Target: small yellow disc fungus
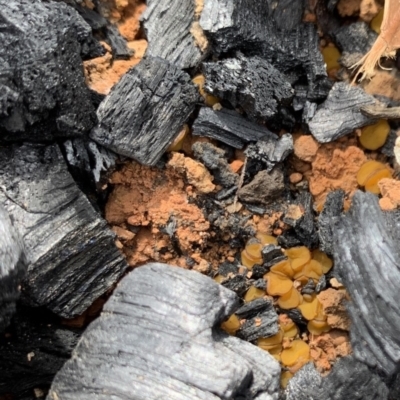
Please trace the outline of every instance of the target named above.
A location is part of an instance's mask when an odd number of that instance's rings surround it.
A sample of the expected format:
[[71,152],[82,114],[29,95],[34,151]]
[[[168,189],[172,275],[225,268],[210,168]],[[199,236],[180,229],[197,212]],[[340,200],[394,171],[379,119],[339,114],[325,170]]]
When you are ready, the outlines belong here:
[[270,244],[278,245],[278,242],[276,237],[259,232],[256,234],[256,238],[260,241],[263,246]]
[[292,268],[291,265],[290,260],[284,260],[280,262],[271,267],[270,271],[277,274],[285,276],[290,278],[294,278],[293,277],[295,273]]
[[367,182],[376,172],[387,168],[386,167],[385,165],[377,161],[371,160],[369,160],[363,164],[357,174],[357,179],[358,185],[363,186],[367,183]]
[[334,46],[326,46],[326,47],[322,49],[322,53],[324,60],[326,64],[326,70],[329,71],[333,69],[339,69],[340,67],[339,61],[338,61],[341,55],[338,49]]
[[359,138],[360,142],[362,146],[369,150],[375,150],[381,147],[385,144],[387,138],[390,132],[390,126],[386,120],[380,120],[372,125],[367,126],[362,128],[362,132]]
[[282,309],[289,309],[296,308],[300,304],[302,299],[300,294],[297,290],[296,288],[292,287],[292,289],[287,293],[278,298],[278,304]]
[[310,357],[310,349],[308,345],[302,340],[294,340],[289,348],[284,349],[281,354],[281,360],[283,365],[290,367],[295,365],[302,364],[303,365],[309,361]]
[[381,25],[382,25],[384,9],[382,8],[376,16],[371,20],[370,25],[371,29],[375,31],[376,33],[380,34],[381,30]]
[[267,280],[267,293],[272,296],[281,296],[287,293],[291,290],[293,286],[293,282],[288,278],[284,276],[276,274],[272,272],[268,272],[270,273],[265,274],[263,278]]
[[257,339],[257,346],[269,351],[277,346],[281,346],[283,341],[284,333],[281,329],[278,333],[272,336],[265,338],[261,338]]
[[297,279],[303,276],[310,278],[319,280],[323,273],[322,266],[318,261],[314,260],[310,260],[307,264],[303,266],[302,270],[295,275],[295,279]]
[[301,312],[304,318],[310,321],[316,318],[318,314],[318,304],[319,302],[316,296],[317,295],[313,295],[311,301],[307,301],[306,298],[303,298],[304,301],[298,306],[298,308]]
[[291,262],[291,266],[294,271],[296,272],[300,271],[303,266],[309,261],[311,260],[311,254],[308,248],[304,246],[299,246],[301,247],[295,247],[285,250],[285,254],[287,255]]
[[279,315],[279,325],[282,330],[284,333],[284,337],[291,338],[293,338],[297,335],[299,331],[297,325],[289,318],[284,314]]
[[211,107],[220,102],[220,100],[216,97],[209,94],[204,90],[205,79],[204,75],[196,75],[192,80],[193,83],[197,86],[199,91],[201,95],[204,99],[206,105],[210,107]]
[[168,147],[167,152],[178,151],[179,151],[182,149],[184,140],[186,136],[189,132],[190,130],[188,125],[186,123],[178,135],[175,139],[173,143]]
[[238,329],[239,331],[240,326],[240,322],[238,317],[234,314],[233,314],[229,317],[230,318],[221,324],[221,328],[228,333],[228,334],[233,335],[235,334]]
[[314,335],[319,335],[323,333],[327,332],[331,329],[327,322],[325,321],[312,320],[308,322],[307,327],[308,331]]
[[292,338],[296,337],[299,333],[299,329],[298,329],[297,325],[293,324],[293,326],[289,329],[284,331],[284,337],[288,338]]
[[385,169],[375,173],[366,183],[365,186],[365,190],[371,192],[375,194],[380,194],[380,189],[378,185],[379,181],[385,178],[391,178],[392,174],[390,170],[389,169]]
[[241,264],[251,270],[255,264],[262,264],[262,258],[254,258],[250,256],[246,250],[243,250],[241,253]]
[[326,274],[331,269],[333,265],[333,261],[323,252],[317,249],[312,252],[312,259],[317,261],[321,264],[323,273]]
[[281,374],[280,383],[282,388],[284,389],[286,388],[289,381],[293,376],[293,374],[289,371],[283,371]]
[[244,301],[247,302],[249,302],[262,297],[266,295],[265,291],[261,289],[259,289],[253,286],[251,286],[247,291],[244,297]]
[[215,282],[220,283],[224,281],[226,278],[227,280],[227,278],[220,274],[217,275],[213,278]]

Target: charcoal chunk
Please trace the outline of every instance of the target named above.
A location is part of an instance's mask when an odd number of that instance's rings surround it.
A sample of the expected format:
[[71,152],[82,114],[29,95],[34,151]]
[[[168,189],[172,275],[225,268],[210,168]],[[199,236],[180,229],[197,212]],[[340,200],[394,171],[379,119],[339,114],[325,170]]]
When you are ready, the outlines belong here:
[[267,142],[271,141],[275,143],[278,136],[271,132],[264,126],[249,121],[240,114],[238,112],[224,108],[220,111],[216,111],[210,108],[202,107],[193,125],[193,135],[207,137],[218,140],[235,148],[239,149],[243,148],[244,144],[253,141],[263,140]]
[[106,32],[106,39],[111,47],[114,60],[115,59],[129,59],[133,52],[128,48],[126,39],[120,34],[118,28],[112,24],[108,24],[105,30]]
[[238,192],[239,199],[245,202],[252,203],[258,203],[266,205],[271,204],[275,200],[281,196],[285,189],[283,172],[279,168],[275,168],[271,173],[265,170],[259,172],[249,184],[243,186]]
[[239,318],[244,319],[251,318],[261,314],[262,313],[274,309],[273,302],[269,299],[264,298],[260,298],[249,302],[240,307],[235,313]]
[[239,297],[243,297],[245,293],[248,289],[250,285],[250,284],[244,275],[237,275],[227,280],[222,282],[222,286],[236,293]]
[[378,203],[377,197],[369,193],[355,192],[350,210],[344,215],[333,219],[333,249],[335,268],[351,299],[348,305],[348,310],[351,321],[350,339],[355,357],[370,367],[378,369],[389,376],[399,371],[400,363],[400,341],[398,333],[400,328],[400,312],[398,306],[398,288],[400,284],[400,273],[398,265],[400,250],[398,243],[398,238],[393,236]]
[[248,146],[245,151],[245,155],[250,159],[254,161],[260,162],[265,164],[269,173],[275,166],[277,164],[284,161],[289,154],[293,152],[293,138],[291,134],[284,134],[277,140],[268,140],[262,139],[255,143]]
[[177,136],[194,108],[199,96],[196,87],[190,82],[190,76],[173,65],[159,58],[145,57],[136,67],[129,70],[111,90],[109,94],[100,105],[97,111],[99,122],[98,126],[91,132],[91,138],[95,141],[118,154],[124,155],[146,165],[156,165],[167,148]]
[[215,62],[208,62],[203,64],[203,68],[206,81],[205,82],[204,89],[211,94],[219,98],[229,101],[233,107],[242,107],[249,119],[255,121],[262,120],[266,120],[274,116],[278,111],[280,105],[289,105],[294,94],[294,90],[281,72],[274,68],[270,63],[258,56],[248,57],[238,54],[236,58],[230,58]]
[[272,336],[278,333],[279,329],[278,320],[278,316],[274,308],[272,306],[271,309],[267,311],[262,312],[256,316],[248,319],[241,325],[240,329],[236,332],[236,336],[247,341],[254,341],[259,338],[263,338]]
[[203,47],[195,38],[196,34],[203,36],[202,31],[195,15],[195,1],[167,0],[147,0],[147,7],[141,17],[148,42],[147,55],[163,58],[183,69],[191,68],[197,66],[207,53],[207,46],[205,42]]
[[351,61],[356,57],[360,58],[369,51],[375,42],[378,36],[376,32],[371,29],[367,23],[361,21],[341,26],[334,34],[334,39],[342,51],[342,55],[340,61],[345,67],[349,68],[355,63]]
[[212,173],[214,177],[214,182],[223,186],[224,187],[230,187],[238,184],[238,175],[233,172],[229,165],[227,160],[225,156],[225,152],[217,147],[210,143],[202,142],[196,142],[192,147],[195,157],[203,163]]
[[68,171],[58,146],[26,145],[0,148],[0,202],[6,209],[13,220],[15,229],[24,240],[28,262],[28,271],[22,285],[23,300],[33,306],[45,306],[58,315],[68,318],[81,314],[96,299],[113,286],[125,271],[127,264],[114,245],[114,234],[107,228],[107,224],[95,211],[87,199],[79,190]]
[[337,190],[328,193],[323,209],[320,214],[318,218],[318,234],[320,242],[320,249],[327,254],[330,255],[333,253],[333,246],[332,217],[338,216],[342,213],[343,209],[345,194],[344,190]]
[[[152,400],[161,398],[187,400],[201,399],[205,400],[237,398],[247,391],[261,398],[277,400],[279,396],[279,364],[266,352],[239,340],[218,334],[215,328],[234,311],[238,304],[238,299],[234,293],[217,284],[211,279],[195,272],[157,263],[152,263],[134,270],[122,280],[105,306],[102,315],[89,326],[75,350],[72,357],[55,377],[48,396],[49,400],[64,399],[84,399],[96,397],[100,400],[112,398],[130,398]],[[253,365],[254,359],[260,359],[263,371]]]
[[0,18],[2,22],[2,28],[0,32],[0,94],[0,141],[27,141],[50,140],[54,138],[79,136],[91,129],[95,122],[95,111],[92,105],[89,91],[84,81],[81,54],[90,52],[90,45],[93,40],[91,28],[73,8],[63,3],[22,0],[0,0]]
[[[297,372],[289,382],[285,391],[286,400],[320,400],[321,391],[322,377],[320,373],[316,369],[313,363],[308,363]],[[322,398],[326,399],[325,393]]]
[[281,1],[275,2],[276,6],[272,10],[271,17],[275,22],[278,29],[283,30],[290,31],[294,29],[301,24],[303,18],[305,6],[305,1],[280,0]]
[[337,82],[332,88],[326,101],[318,108],[316,113],[309,124],[309,128],[312,134],[318,142],[325,143],[333,141],[351,132],[355,129],[373,123],[374,119],[366,116],[361,113],[360,108],[365,105],[375,103],[373,96],[366,94],[360,87],[352,86],[344,82]]
[[218,54],[227,52],[232,50],[255,49],[259,48],[264,40],[263,35],[265,31],[265,25],[270,13],[268,2],[263,0],[205,0],[200,20],[200,25],[210,40],[212,45],[213,51]]
[[8,338],[0,338],[0,397],[7,394],[16,399],[35,399],[33,389],[39,388],[45,392],[50,386],[55,375],[69,358],[81,335],[82,329],[68,328],[60,323],[54,315],[43,309],[34,310],[30,308],[19,306],[16,314],[13,318],[11,324],[7,330]]
[[13,226],[8,214],[4,208],[0,204],[0,332],[2,332],[8,325],[12,316],[15,312],[16,307],[16,303],[20,295],[19,286],[26,272],[27,266],[27,261],[25,255],[25,251],[23,243]]
[[287,257],[283,254],[281,247],[273,244],[269,244],[265,246],[264,246],[261,253],[262,253],[263,263],[268,265],[271,266],[284,259]]

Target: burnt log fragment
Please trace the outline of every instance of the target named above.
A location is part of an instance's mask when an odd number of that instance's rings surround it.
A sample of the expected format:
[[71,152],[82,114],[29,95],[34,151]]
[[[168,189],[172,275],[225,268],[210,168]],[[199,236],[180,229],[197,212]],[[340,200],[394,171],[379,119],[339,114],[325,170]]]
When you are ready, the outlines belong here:
[[270,14],[270,8],[268,2],[263,0],[205,0],[199,24],[211,42],[212,50],[217,54],[226,53],[233,50],[259,49],[264,41],[265,24]]
[[380,371],[390,376],[399,371],[400,361],[400,341],[398,333],[400,328],[400,311],[398,307],[398,289],[400,285],[400,273],[398,263],[400,256],[400,249],[398,245],[398,235],[393,235],[394,230],[398,231],[398,225],[396,219],[390,226],[379,206],[377,197],[369,193],[356,192],[352,200],[352,206],[346,214],[340,217],[333,218],[333,251],[336,272],[349,293],[351,300],[348,304],[348,310],[351,321],[350,338],[355,357],[367,365]]
[[333,239],[332,222],[332,218],[340,216],[343,210],[345,196],[345,192],[342,190],[337,190],[328,193],[324,206],[318,218],[318,233],[320,244],[320,250],[331,256],[333,252]]
[[245,275],[241,275],[239,274],[222,282],[221,285],[230,290],[236,293],[239,297],[243,297],[246,292],[250,286],[250,284],[248,280]]
[[203,64],[203,70],[205,78],[205,82],[204,89],[209,93],[219,98],[226,100],[234,107],[240,106],[246,113],[249,119],[255,121],[266,120],[274,116],[278,111],[279,106],[284,105],[290,105],[294,92],[290,84],[286,79],[284,75],[275,68],[267,61],[258,56],[250,57],[246,57],[239,53],[236,58],[230,58],[215,62],[207,62]]
[[8,325],[12,316],[15,312],[16,307],[16,303],[20,296],[19,286],[25,274],[27,267],[27,261],[25,255],[23,242],[15,230],[10,219],[8,214],[4,208],[0,204],[0,332],[2,332]]
[[95,111],[92,105],[88,88],[85,84],[81,56],[85,57],[90,55],[92,46],[97,43],[93,38],[91,28],[73,8],[63,3],[22,0],[0,0],[0,18],[3,22],[0,34],[0,76],[0,141],[16,141],[27,140],[31,141],[50,140],[54,138],[79,136],[92,128],[96,120]]
[[380,399],[384,400],[388,399],[389,389],[383,380],[372,370],[352,356],[346,356],[337,361],[334,365],[331,372],[326,376],[322,377],[311,362],[299,370],[289,382],[285,392],[286,400],[317,400],[321,399],[332,400],[342,400],[346,399],[359,400],[371,400]]
[[[239,300],[234,293],[217,284],[213,280],[198,273],[158,263],[152,263],[134,270],[123,279],[104,307],[102,315],[88,327],[74,351],[72,357],[55,377],[48,396],[48,400],[65,399],[85,399],[95,397],[99,399],[120,398],[130,398],[151,400],[161,398],[187,400],[200,399],[204,400],[238,398],[244,393],[254,393],[254,398],[278,399],[280,365],[267,353],[255,347],[249,351],[251,344],[218,333],[217,326],[234,312]],[[264,370],[255,367],[252,362],[258,358]]]
[[130,69],[114,87],[100,105],[97,111],[99,122],[98,126],[90,134],[92,139],[107,148],[117,153],[134,159],[144,165],[156,165],[167,148],[178,135],[189,116],[192,112],[199,97],[196,87],[192,83],[189,75],[179,69],[174,65],[160,58],[146,57],[134,68]]
[[269,299],[263,298],[259,298],[247,303],[246,303],[237,310],[236,309],[235,314],[241,319],[246,319],[254,317],[266,311],[270,311],[270,310],[274,309],[273,302]]
[[277,139],[277,135],[273,133],[263,126],[249,121],[236,111],[224,108],[220,111],[216,111],[210,108],[202,107],[192,127],[193,135],[207,137],[215,139],[235,148],[239,149],[243,148],[246,143],[260,140],[271,141],[275,142]]
[[8,395],[15,399],[35,399],[34,389],[39,388],[44,392],[48,390],[55,375],[69,358],[83,330],[74,328],[68,328],[60,323],[54,314],[42,309],[32,310],[31,308],[19,306],[16,314],[13,318],[11,324],[7,330],[7,336],[0,338],[0,397]]
[[353,131],[354,129],[363,127],[374,122],[374,119],[366,116],[360,111],[361,107],[366,105],[375,103],[374,97],[366,93],[360,87],[352,86],[344,82],[337,82],[332,88],[326,100],[317,110],[313,118],[309,123],[309,128],[312,134],[318,142],[325,143],[333,141]]
[[147,7],[141,17],[148,44],[146,55],[162,58],[182,69],[197,67],[207,54],[207,41],[198,22],[199,13],[195,10],[196,6],[195,1],[167,0],[147,0]]
[[13,220],[15,229],[24,240],[28,262],[28,270],[22,285],[22,296],[24,301],[32,306],[44,306],[62,317],[70,318],[80,314],[99,297],[114,285],[124,272],[127,264],[114,244],[114,234],[107,228],[107,224],[96,212],[87,199],[79,190],[68,171],[59,148],[55,145],[47,146],[34,144],[0,148],[0,202],[6,209]]
[[283,30],[290,31],[301,25],[304,13],[305,7],[305,2],[303,1],[281,0],[275,3],[271,13],[271,19],[273,19],[276,24],[276,26],[279,30]]
[[224,187],[231,187],[238,184],[238,175],[234,173],[230,167],[224,151],[210,143],[202,142],[197,142],[193,144],[192,149],[194,153],[195,158],[201,161],[212,173],[214,177],[214,182],[223,186]]

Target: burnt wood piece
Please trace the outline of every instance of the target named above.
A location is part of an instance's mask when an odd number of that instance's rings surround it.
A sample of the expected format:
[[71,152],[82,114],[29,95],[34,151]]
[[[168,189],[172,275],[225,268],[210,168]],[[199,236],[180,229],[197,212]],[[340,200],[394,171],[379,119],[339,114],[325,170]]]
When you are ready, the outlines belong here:
[[294,228],[294,232],[299,241],[304,245],[309,248],[315,248],[318,244],[319,239],[316,228],[315,221],[314,222],[315,217],[313,207],[313,201],[311,193],[307,192],[301,192],[297,197],[293,204],[297,205],[301,209],[303,213],[301,217],[295,220],[290,218],[284,217],[283,221]]
[[[325,65],[319,46],[319,38],[316,27],[311,23],[302,23],[298,16],[299,12],[296,8],[303,8],[302,2],[275,2],[273,8],[271,2],[260,0],[204,0],[204,6],[200,20],[200,24],[210,41],[212,50],[215,54],[230,53],[238,49],[247,55],[259,55],[270,63],[278,70],[285,75],[295,89],[300,109],[304,106],[305,101],[321,101],[326,97],[332,85],[327,76]],[[290,8],[291,17],[296,13],[297,18],[282,18],[283,12]]]
[[239,179],[238,175],[234,173],[230,167],[224,151],[210,143],[202,142],[197,142],[193,144],[192,149],[194,153],[195,158],[201,161],[212,173],[214,177],[214,182],[223,186],[224,187],[231,187],[237,184]]
[[333,246],[332,217],[340,216],[343,210],[345,194],[344,190],[336,190],[329,193],[324,204],[324,206],[318,218],[318,233],[320,244],[320,250],[324,252],[329,255],[332,255],[333,251]]
[[115,59],[129,59],[133,52],[128,48],[126,39],[120,34],[118,28],[114,24],[109,23],[105,29],[106,35],[106,40],[111,47],[114,60]]
[[266,311],[274,310],[273,303],[270,299],[263,298],[259,298],[245,304],[235,311],[235,314],[241,319],[246,319],[254,317]]
[[241,275],[239,274],[222,282],[221,285],[230,290],[235,292],[239,297],[243,297],[246,292],[251,285],[245,275]]
[[7,327],[16,308],[16,303],[20,295],[19,287],[27,269],[27,263],[23,243],[13,226],[8,214],[6,210],[0,204],[0,333]]
[[102,102],[97,111],[99,122],[98,126],[91,132],[91,138],[105,147],[117,153],[134,159],[144,165],[156,165],[167,148],[178,135],[186,121],[194,109],[199,97],[197,89],[191,81],[190,76],[165,60],[147,56],[134,68],[130,69],[112,89],[109,94]]
[[[102,315],[87,328],[72,356],[56,376],[49,392],[48,400],[65,399],[81,400],[95,397],[100,400],[114,398],[128,398],[152,400],[162,398],[174,400],[202,400],[238,398],[244,393],[252,391],[254,398],[278,399],[280,366],[266,351],[253,347],[247,355],[250,345],[237,339],[217,334],[216,327],[233,313],[239,302],[236,295],[211,279],[198,273],[159,263],[152,263],[134,270],[122,280],[104,307]],[[258,358],[263,366],[262,371],[252,364]]]
[[366,93],[360,87],[352,86],[344,82],[337,82],[332,88],[326,100],[317,110],[309,124],[309,128],[312,134],[318,142],[325,143],[333,141],[351,132],[355,129],[371,124],[376,120],[366,116],[361,112],[360,108],[366,105],[376,103],[374,97]]
[[193,135],[198,136],[208,137],[222,142],[237,149],[242,149],[246,143],[261,140],[276,142],[278,138],[277,135],[268,130],[265,126],[251,122],[235,111],[224,108],[221,110],[217,111],[207,107],[202,107],[197,118],[196,118],[192,127]]
[[2,20],[2,28],[0,32],[0,77],[0,141],[16,141],[27,140],[31,141],[50,140],[54,138],[79,136],[92,128],[96,120],[95,111],[92,105],[89,91],[84,80],[81,54],[87,55],[96,42],[92,36],[92,30],[73,8],[63,3],[22,0],[0,0],[0,20]]
[[265,25],[270,13],[268,1],[260,0],[205,0],[200,20],[200,25],[211,42],[212,50],[217,54],[226,53],[232,50],[259,49],[264,41],[263,34],[265,31]]
[[384,381],[374,372],[365,365],[352,356],[346,356],[337,361],[334,365],[331,372],[323,378],[311,362],[298,371],[295,375],[289,382],[285,392],[286,400],[342,400],[346,399],[359,400],[387,400],[389,391]]
[[345,25],[344,25],[335,31],[334,36],[335,41],[340,49],[342,50],[342,55],[340,60],[339,60],[342,65],[349,68],[371,49],[377,38],[378,34],[370,28],[367,23],[361,21]]
[[118,156],[90,139],[84,138],[76,138],[74,139],[65,141],[61,145],[65,160],[69,167],[71,173],[78,185],[85,194],[90,193],[90,191],[101,191],[101,179],[104,174],[108,175],[115,166]]
[[279,332],[278,315],[274,308],[271,304],[271,308],[260,313],[257,316],[249,318],[242,324],[240,328],[236,333],[237,337],[247,341],[254,341],[258,339],[273,336]]
[[202,36],[202,31],[195,15],[195,10],[196,6],[195,1],[167,0],[147,0],[147,7],[141,17],[148,44],[146,54],[155,57],[160,57],[168,61],[182,69],[192,68],[198,66],[202,59],[206,56],[207,52],[206,48],[201,49],[195,38],[196,33]]
[[0,338],[0,396],[9,395],[14,399],[35,399],[34,389],[38,388],[46,393],[56,373],[69,358],[79,339],[82,329],[72,329],[62,325],[54,315],[43,309],[34,310],[30,308],[19,306],[10,326],[6,331],[8,335]]
[[389,376],[399,371],[400,361],[400,339],[398,334],[400,327],[400,311],[398,307],[398,289],[400,285],[400,274],[398,262],[400,258],[399,238],[391,233],[398,228],[398,221],[394,220],[392,225],[386,222],[386,218],[378,205],[378,198],[370,193],[356,192],[350,209],[344,216],[333,218],[333,250],[336,272],[349,293],[351,300],[348,304],[348,310],[351,321],[350,338],[355,357],[371,367],[376,368]]
[[279,2],[275,3],[274,7],[272,8],[271,17],[275,22],[278,29],[290,31],[301,25],[304,14],[305,6],[305,1],[280,0]]
[[72,2],[63,0],[68,4],[75,8],[77,11],[86,22],[91,26],[92,30],[100,30],[106,27],[108,23],[107,19],[94,10],[88,8],[79,4]]
[[269,172],[279,163],[283,162],[289,154],[293,152],[293,138],[291,134],[284,133],[279,139],[275,140],[270,140],[262,139],[258,141],[247,146],[245,151],[245,155],[253,162],[260,164],[262,163],[265,164],[266,168]]
[[24,240],[28,262],[28,271],[22,284],[22,297],[25,302],[33,306],[44,306],[62,317],[69,318],[80,314],[99,297],[115,284],[127,268],[126,262],[114,244],[114,235],[105,222],[95,211],[87,199],[79,190],[68,171],[58,146],[26,145],[0,148],[0,202],[6,209],[14,222],[14,227]]
[[239,54],[234,58],[230,58],[215,62],[207,62],[203,64],[203,70],[205,78],[204,90],[219,98],[226,100],[234,107],[240,106],[246,113],[249,119],[254,121],[267,120],[274,116],[278,111],[278,107],[282,105],[290,105],[292,99],[294,95],[294,90],[283,74],[273,67],[270,63],[258,56],[248,57]]

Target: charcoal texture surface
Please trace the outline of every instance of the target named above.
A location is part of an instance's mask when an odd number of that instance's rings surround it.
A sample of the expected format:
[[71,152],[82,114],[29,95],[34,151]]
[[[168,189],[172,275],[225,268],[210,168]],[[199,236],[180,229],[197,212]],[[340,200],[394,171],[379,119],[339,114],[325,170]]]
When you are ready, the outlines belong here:
[[81,314],[92,302],[109,289],[120,277],[127,266],[125,261],[114,245],[114,235],[107,227],[106,223],[95,211],[87,199],[79,190],[68,171],[60,151],[57,146],[28,145],[16,146],[0,149],[0,202],[7,210],[14,222],[14,226],[24,241],[29,264],[27,273],[23,282],[23,299],[33,306],[45,306],[58,315],[68,318]]
[[199,25],[196,29],[195,18],[195,8],[196,6],[194,1],[169,0],[147,0],[147,7],[141,18],[148,42],[147,54],[151,56],[163,58],[183,69],[189,68],[197,66],[205,55],[196,42],[195,37],[191,32],[195,29],[201,30]]
[[323,209],[320,214],[318,218],[318,233],[320,244],[320,250],[330,255],[333,253],[333,242],[332,221],[332,217],[340,216],[343,210],[345,194],[344,190],[336,190],[328,193]]
[[106,39],[111,47],[113,56],[116,59],[129,59],[132,53],[132,51],[128,48],[126,39],[121,35],[117,27],[112,24],[108,24],[105,30],[106,32]]
[[243,117],[242,115],[235,111],[224,108],[219,112],[207,107],[202,107],[192,127],[193,135],[207,137],[218,140],[235,148],[240,149],[248,142],[262,140],[276,142],[278,136],[263,126],[252,122]]
[[6,210],[0,204],[0,333],[9,324],[11,316],[15,313],[16,303],[20,295],[19,286],[25,273],[27,268],[27,264],[23,242],[15,230]]
[[254,121],[261,120],[266,120],[274,116],[277,112],[280,105],[289,105],[294,94],[294,91],[290,84],[283,75],[267,61],[258,56],[248,57],[238,54],[237,58],[230,58],[215,62],[208,62],[203,64],[204,75],[206,79],[204,89],[211,94],[219,98],[229,101],[233,107],[242,107],[249,119]]
[[0,34],[0,108],[0,141],[18,141],[25,139],[33,141],[42,140],[49,140],[55,137],[67,137],[78,136],[91,129],[95,122],[95,111],[91,103],[89,89],[85,86],[81,55],[89,54],[94,42],[91,28],[73,8],[63,3],[22,0],[0,0],[0,19],[2,23]]
[[294,377],[290,380],[285,392],[286,396],[286,400],[342,400],[346,399],[359,400],[373,400],[380,399],[384,400],[388,399],[388,388],[378,375],[372,371],[365,365],[357,360],[352,356],[346,356],[337,361],[334,365],[331,372],[327,376],[323,377],[317,371],[312,363],[306,365],[296,373]]
[[134,270],[122,280],[112,296],[104,307],[102,315],[89,326],[73,353],[72,359],[68,361],[57,375],[50,390],[48,399],[123,399],[149,400],[162,398],[187,400],[196,399],[204,400],[238,398],[242,395],[251,394],[250,399],[278,400],[280,365],[267,353],[235,338],[230,338],[217,332],[214,328],[231,314],[238,305],[238,299],[234,293],[217,284],[213,280],[198,273],[156,263],[152,263]]
[[205,0],[200,20],[200,24],[202,28],[211,41],[213,49],[217,54],[227,52],[231,50],[256,49],[260,47],[263,40],[263,36],[264,28],[270,12],[268,2],[263,0]]
[[70,356],[79,339],[81,333],[81,329],[71,329],[64,326],[51,314],[42,310],[35,310],[25,307],[18,307],[17,313],[13,318],[10,326],[7,330],[9,337],[0,339],[0,397],[7,394],[12,395],[14,399],[35,399],[33,389],[38,388],[44,391],[49,388],[54,376]]
[[199,99],[197,90],[190,80],[190,76],[165,60],[158,58],[146,57],[134,68],[130,69],[114,87],[100,105],[97,111],[99,124],[91,133],[92,139],[107,148],[119,154],[132,158],[145,165],[155,165],[168,147],[178,135]]
[[201,161],[212,173],[214,177],[214,181],[224,187],[231,187],[237,184],[238,179],[238,175],[234,173],[230,167],[223,150],[217,147],[210,143],[202,142],[196,142],[192,147],[195,157]]
[[350,85],[344,82],[337,82],[332,88],[326,101],[318,108],[316,113],[309,124],[310,131],[317,141],[321,143],[325,143],[333,141],[351,132],[355,129],[373,123],[374,119],[367,117],[361,113],[360,108],[368,104],[375,104],[375,99],[370,95],[365,93],[361,88]]
[[400,285],[400,274],[398,263],[400,256],[400,249],[398,243],[398,237],[393,236],[378,203],[377,197],[369,193],[356,192],[352,200],[352,205],[349,211],[344,216],[333,218],[333,251],[336,271],[347,290],[351,299],[348,305],[348,310],[351,321],[350,338],[355,357],[370,367],[374,367],[390,376],[398,371],[400,363],[400,341],[398,333],[400,328],[400,312],[398,306],[398,289]]

